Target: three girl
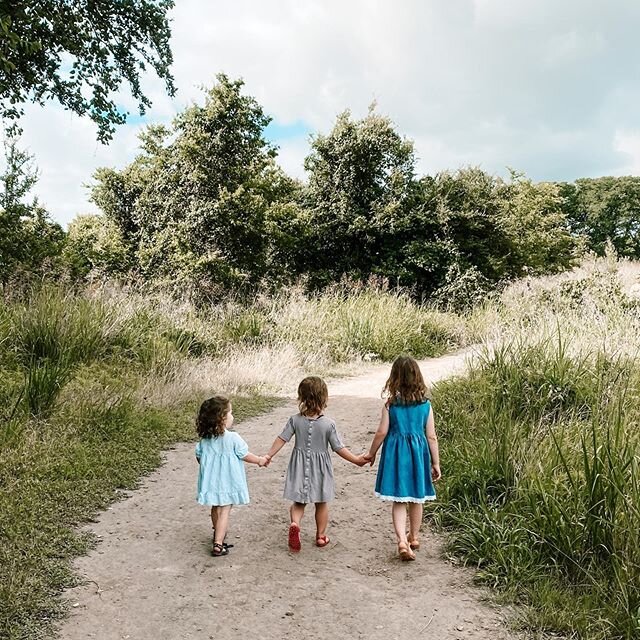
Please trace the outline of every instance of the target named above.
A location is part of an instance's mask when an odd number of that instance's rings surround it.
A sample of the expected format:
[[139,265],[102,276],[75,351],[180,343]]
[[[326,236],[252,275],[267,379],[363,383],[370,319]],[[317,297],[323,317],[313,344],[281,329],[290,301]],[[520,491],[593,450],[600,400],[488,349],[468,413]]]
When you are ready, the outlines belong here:
[[[397,540],[399,557],[403,560],[415,560],[414,551],[420,548],[419,534],[424,501],[436,499],[433,483],[440,478],[438,443],[427,388],[417,363],[412,357],[400,356],[394,363],[384,389],[387,399],[383,408],[379,426],[367,454],[356,456],[343,444],[336,430],[335,422],[324,414],[328,399],[327,387],[323,380],[314,376],[303,379],[298,388],[299,413],[291,416],[265,456],[259,457],[249,453],[246,443],[235,433],[227,431],[233,420],[229,400],[218,395],[202,404],[198,421],[198,429],[201,439],[196,448],[196,456],[200,463],[198,502],[212,505],[211,517],[215,533],[213,555],[226,555],[229,546],[224,543],[231,504],[247,504],[249,500],[242,460],[265,467],[290,439],[296,436],[285,479],[284,498],[291,500],[288,542],[290,550],[296,552],[301,549],[300,524],[307,504],[314,503],[316,528],[315,545],[324,548],[330,541],[326,533],[329,516],[328,504],[335,496],[334,478],[329,447],[344,459],[361,467],[368,462],[373,466],[379,447],[383,446],[374,492],[379,498],[392,502],[392,518]],[[407,505],[409,509],[409,536],[406,531]],[[216,423],[217,427],[204,427]]]

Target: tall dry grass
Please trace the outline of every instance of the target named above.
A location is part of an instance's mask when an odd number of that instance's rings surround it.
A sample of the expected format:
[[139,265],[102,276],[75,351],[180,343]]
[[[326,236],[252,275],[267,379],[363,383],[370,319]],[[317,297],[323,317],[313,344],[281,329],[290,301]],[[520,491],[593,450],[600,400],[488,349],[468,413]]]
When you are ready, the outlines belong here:
[[195,436],[194,415],[201,399],[215,392],[233,395],[234,411],[239,419],[267,410],[277,401],[272,396],[293,393],[301,376],[311,373],[329,376],[356,370],[371,359],[391,358],[399,351],[410,351],[419,356],[439,353],[468,340],[464,319],[414,305],[404,293],[366,288],[338,288],[312,298],[296,289],[242,303],[234,298],[206,308],[155,291],[104,285],[79,293],[48,286],[22,298],[17,295],[0,307],[0,603],[0,636],[20,640],[41,637],[43,630],[62,614],[63,603],[54,596],[74,582],[71,560],[91,543],[74,526],[114,499],[121,488],[135,486],[139,477],[159,464],[162,447]]
[[553,630],[575,637],[601,640],[640,638],[640,434],[637,427],[640,422],[640,301],[637,296],[640,265],[608,258],[586,261],[580,268],[560,276],[518,282],[507,288],[499,299],[476,311],[475,322],[486,327],[487,346],[465,377],[439,384],[435,399],[449,480],[444,486],[442,505],[435,510],[438,521],[451,532],[451,550],[478,567],[479,579],[501,588],[517,602],[530,604],[522,623],[532,629]]

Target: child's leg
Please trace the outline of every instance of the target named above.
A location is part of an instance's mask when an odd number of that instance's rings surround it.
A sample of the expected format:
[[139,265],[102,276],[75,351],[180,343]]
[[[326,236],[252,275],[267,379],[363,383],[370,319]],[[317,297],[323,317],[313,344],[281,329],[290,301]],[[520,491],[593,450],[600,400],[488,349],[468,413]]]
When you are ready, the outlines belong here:
[[392,508],[392,517],[394,529],[396,534],[398,543],[407,542],[406,529],[406,525],[407,507],[406,503],[398,502],[394,502]]
[[217,519],[218,516],[217,511],[218,507],[212,505],[211,510],[211,518],[212,526],[214,530],[216,529]]
[[315,518],[317,531],[316,532],[316,540],[320,539],[325,535],[328,524],[329,514],[328,502],[320,502],[315,504]]
[[216,506],[217,514],[216,519],[215,538],[214,543],[223,544],[228,528],[229,518],[232,505]]
[[394,502],[392,509],[392,515],[393,523],[398,542],[398,549],[399,555],[402,560],[415,560],[415,555],[411,549],[407,540],[406,530],[407,508],[406,503]]
[[301,550],[300,528],[300,523],[303,516],[306,504],[295,502],[290,506],[290,516],[291,522],[288,533],[288,544],[290,551],[297,552]]
[[306,504],[302,503],[294,502],[290,508],[290,515],[291,523],[295,523],[299,526],[303,517]]
[[410,531],[408,540],[416,549],[415,545],[419,543],[419,536],[423,513],[423,503],[409,503],[409,527]]

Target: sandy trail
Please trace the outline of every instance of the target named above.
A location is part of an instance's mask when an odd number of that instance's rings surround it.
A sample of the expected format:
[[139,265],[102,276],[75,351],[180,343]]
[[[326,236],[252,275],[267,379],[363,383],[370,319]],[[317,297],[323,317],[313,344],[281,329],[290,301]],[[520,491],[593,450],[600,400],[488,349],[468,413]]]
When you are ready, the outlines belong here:
[[[441,640],[485,639],[504,640],[514,637],[505,627],[502,613],[481,601],[482,592],[470,585],[470,573],[443,561],[439,539],[426,530],[416,563],[403,563],[397,560],[389,506],[373,497],[375,468],[357,468],[334,455],[337,497],[331,506],[330,545],[322,550],[313,546],[313,509],[309,507],[302,523],[302,550],[298,555],[287,552],[288,503],[281,498],[284,474],[291,446],[285,447],[266,470],[247,465],[252,505],[233,509],[228,541],[236,544],[227,557],[211,557],[208,509],[195,503],[196,466],[192,444],[181,444],[166,453],[166,462],[126,499],[113,505],[90,527],[102,540],[95,550],[77,561],[78,572],[86,578],[85,584],[66,593],[72,605],[71,615],[63,624],[59,635],[66,640],[104,639],[161,640],[231,638],[365,638],[370,639],[437,638]],[[378,421],[381,404],[379,395],[390,366],[374,366],[364,375],[330,384],[330,404],[327,413],[335,419],[346,443],[357,453],[367,448]],[[236,426],[254,453],[264,453],[296,407],[293,401],[271,413]],[[421,362],[425,377],[434,382],[463,368],[465,352]]]

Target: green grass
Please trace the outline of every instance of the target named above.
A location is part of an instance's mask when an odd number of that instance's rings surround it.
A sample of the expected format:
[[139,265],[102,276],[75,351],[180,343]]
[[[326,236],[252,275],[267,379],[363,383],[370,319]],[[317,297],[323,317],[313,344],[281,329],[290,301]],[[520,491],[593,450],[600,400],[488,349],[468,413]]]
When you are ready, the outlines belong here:
[[341,364],[364,358],[390,360],[403,351],[419,357],[440,354],[468,341],[465,318],[414,304],[404,292],[364,288],[332,290],[311,298],[296,289],[245,303],[232,300],[206,309],[156,293],[106,288],[92,292],[71,292],[48,285],[0,307],[0,617],[0,637],[21,640],[50,636],[53,622],[64,614],[59,593],[75,582],[71,560],[88,549],[93,540],[78,533],[76,527],[117,498],[119,489],[132,488],[160,462],[163,448],[194,437],[194,417],[198,402],[215,391],[234,395],[234,411],[239,419],[269,410],[277,402],[274,393],[292,393],[301,375],[310,371],[323,375],[340,369]]
[[[176,375],[176,367],[210,348],[189,327],[144,306],[127,308],[121,304],[45,287],[26,299],[6,304],[0,309],[0,547],[0,637],[19,640],[51,636],[54,621],[65,613],[59,593],[76,582],[71,559],[87,550],[93,542],[89,536],[78,533],[78,527],[118,497],[118,490],[136,487],[141,477],[159,466],[162,450],[177,441],[195,439],[194,417],[204,389],[189,390],[159,407],[148,403],[138,390],[149,380],[169,380]],[[280,400],[251,392],[233,398],[235,414],[239,420],[270,410]]]
[[[18,640],[47,637],[51,630],[51,623],[65,613],[59,597],[61,590],[76,583],[71,564],[73,557],[85,552],[92,544],[91,537],[77,533],[77,525],[88,520],[118,497],[117,490],[136,488],[141,476],[155,469],[160,462],[162,449],[177,441],[194,439],[194,418],[198,402],[191,402],[172,410],[141,409],[125,398],[115,397],[111,403],[96,402],[79,406],[64,405],[47,421],[30,420],[19,427],[18,432],[5,429],[0,454],[0,528],[2,542],[0,548],[0,637]],[[263,397],[243,398],[233,398],[235,417],[239,420],[270,410],[278,400]]]
[[446,477],[432,512],[435,522],[447,532],[450,551],[477,569],[477,580],[499,589],[505,599],[522,605],[521,625],[534,632],[553,631],[588,640],[630,640],[640,638],[640,431],[640,364],[638,354],[637,306],[629,303],[615,283],[615,275],[591,277],[581,284],[561,287],[541,297],[534,285],[531,299],[523,295],[515,306],[506,303],[500,314],[509,321],[501,328],[502,336],[463,376],[437,385],[434,400]]
[[470,339],[464,317],[455,314],[439,311],[417,304],[404,292],[362,288],[353,290],[336,288],[313,298],[291,297],[277,301],[273,314],[274,324],[270,334],[276,339],[294,344],[302,351],[321,348],[329,355],[332,362],[342,362],[364,357],[392,361],[399,353],[407,353],[419,358],[440,355],[465,344]]

